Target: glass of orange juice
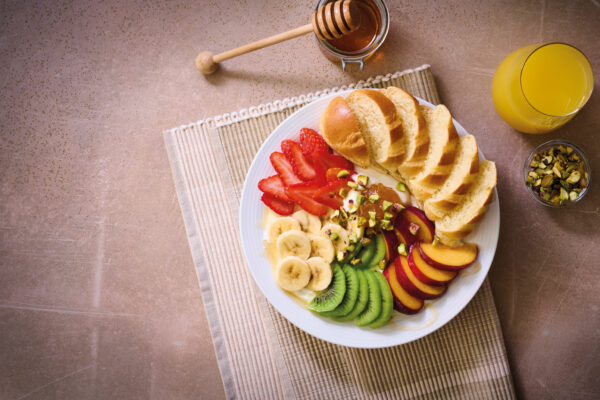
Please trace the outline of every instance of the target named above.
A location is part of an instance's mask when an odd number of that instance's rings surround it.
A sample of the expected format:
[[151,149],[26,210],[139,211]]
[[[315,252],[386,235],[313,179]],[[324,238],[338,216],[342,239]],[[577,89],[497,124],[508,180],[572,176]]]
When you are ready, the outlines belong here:
[[496,71],[492,85],[492,97],[498,113],[513,128],[521,132],[536,134],[549,132],[565,124],[585,105],[591,95],[593,87],[593,75],[590,63],[583,53],[573,46],[562,43],[551,43],[547,44],[535,44],[523,47],[513,52],[504,59]]

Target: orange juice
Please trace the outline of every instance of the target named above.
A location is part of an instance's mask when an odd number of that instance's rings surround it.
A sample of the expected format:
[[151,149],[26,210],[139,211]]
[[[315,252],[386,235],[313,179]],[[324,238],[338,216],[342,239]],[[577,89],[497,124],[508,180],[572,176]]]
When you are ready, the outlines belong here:
[[588,100],[593,88],[593,75],[589,61],[580,51],[570,45],[559,43],[537,44],[526,46],[515,51],[503,60],[495,73],[492,85],[492,95],[495,106],[500,116],[516,130],[527,133],[546,133],[561,126],[571,119]]

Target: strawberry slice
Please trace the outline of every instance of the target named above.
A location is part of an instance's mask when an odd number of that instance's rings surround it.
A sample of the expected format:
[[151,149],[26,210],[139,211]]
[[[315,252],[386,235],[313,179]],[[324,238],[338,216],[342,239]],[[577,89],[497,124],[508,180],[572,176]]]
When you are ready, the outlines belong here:
[[287,159],[283,153],[277,152],[273,152],[270,157],[270,160],[273,166],[282,180],[285,187],[295,184],[300,183],[303,181],[295,175],[292,166]]
[[320,188],[320,184],[316,182],[303,182],[289,186],[286,190],[287,195],[291,198],[302,208],[306,211],[316,216],[324,216],[328,211],[328,207],[314,200],[313,197]]
[[[329,168],[326,173],[326,180],[327,182],[331,182],[339,179],[341,179],[337,176],[339,172],[344,170],[343,168],[335,167],[331,168]],[[346,170],[350,173],[349,177],[355,174],[356,172],[352,170]]]
[[329,152],[330,148],[322,137],[315,131],[309,128],[302,128],[300,132],[300,143],[302,151],[306,156],[314,152]]
[[268,193],[263,193],[261,198],[262,202],[276,213],[280,215],[291,215],[294,210],[294,203],[287,202],[283,201],[272,195]]
[[258,188],[265,193],[267,193],[285,202],[293,202],[293,200],[287,195],[285,191],[285,187],[281,178],[279,175],[274,175],[267,178],[261,180],[258,184]]
[[353,169],[353,164],[341,156],[332,154],[325,152],[320,151],[311,154],[313,165],[319,179],[325,180],[327,170],[331,168],[338,168],[345,169],[349,170],[349,171]]
[[326,185],[316,191],[317,192],[313,195],[313,199],[333,209],[339,209],[343,204],[343,199],[338,193],[341,188],[346,186],[349,181],[348,179],[337,179],[330,182]]
[[317,177],[316,171],[306,158],[305,158],[300,145],[296,142],[291,140],[283,140],[281,143],[281,147],[288,160],[291,164],[296,175],[305,181],[315,180]]

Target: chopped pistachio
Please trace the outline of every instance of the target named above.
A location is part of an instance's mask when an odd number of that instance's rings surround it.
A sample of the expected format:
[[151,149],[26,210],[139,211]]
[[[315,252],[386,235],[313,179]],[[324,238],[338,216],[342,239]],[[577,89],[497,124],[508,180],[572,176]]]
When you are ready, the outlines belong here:
[[566,151],[567,155],[571,155],[574,151],[574,149],[572,147],[568,146],[567,148],[566,146]]
[[385,230],[390,230],[391,227],[392,229],[392,225],[390,220],[385,220],[385,219],[380,221],[380,227]]
[[374,211],[368,211],[369,218],[371,219],[375,219],[376,217],[376,212]]
[[348,211],[348,212],[352,214],[356,213],[358,211],[358,207],[355,205],[351,205]]
[[346,249],[349,252],[351,252],[355,250],[355,246],[351,244],[347,246]]
[[412,222],[411,222],[408,229],[409,229],[409,231],[412,235],[416,235],[418,231],[420,228],[420,226]]
[[559,171],[557,167],[553,167],[552,170],[555,175],[560,179],[562,176],[561,172]]
[[545,163],[541,162],[540,161],[538,168],[540,169],[544,169],[548,166]]
[[387,220],[391,220],[394,216],[395,215],[391,213],[386,211],[385,213],[384,211],[384,219]]
[[560,200],[568,200],[569,198],[569,194],[566,189],[561,187],[560,190]]
[[434,246],[434,247],[438,245],[439,243],[439,238],[438,236],[434,236],[433,243],[432,241],[432,246]]
[[346,184],[351,188],[355,189],[359,186],[358,185],[356,182],[350,181]]
[[364,246],[368,245],[371,241],[371,239],[367,237],[365,237],[361,240],[361,244]]
[[382,204],[382,208],[385,212],[386,211],[393,205],[393,203],[386,200],[384,200]]
[[329,236],[332,241],[337,241],[339,239],[339,235],[335,232],[334,232],[329,235]]
[[407,256],[407,249],[405,244],[403,243],[401,243],[397,248],[397,250],[400,255]]
[[336,254],[336,259],[339,261],[343,261],[347,255],[345,251],[338,251],[337,256]]
[[378,202],[380,198],[381,197],[377,194],[370,194],[368,198],[370,202],[374,204]]
[[350,261],[351,265],[355,266],[359,264],[361,261],[361,259],[359,258],[355,258]]
[[534,183],[535,184],[533,185],[537,187],[541,185],[541,181],[542,181],[541,179],[537,179]]
[[376,226],[376,220],[372,219],[369,219],[368,224],[369,227],[372,228]]
[[539,160],[535,160],[535,159],[531,161],[529,166],[532,168],[536,168],[539,167],[540,162],[538,162],[540,161]]
[[577,192],[573,191],[572,190],[569,194],[569,199],[572,201],[574,201],[578,198],[579,194]]
[[362,186],[365,187],[368,185],[369,179],[368,177],[363,175],[359,175],[356,180],[357,184]]
[[547,155],[547,156],[543,158],[543,160],[545,164],[549,164],[551,163],[553,159],[552,155],[548,154],[550,155]]
[[588,186],[587,181],[587,179],[583,178],[581,178],[579,184],[580,187],[585,188]]
[[337,173],[337,178],[344,178],[349,176],[350,174],[351,173],[347,170],[343,169]]
[[406,187],[404,183],[399,181],[396,186],[396,189],[401,192],[405,192],[406,191]]
[[379,269],[384,269],[386,267],[386,263],[385,259],[382,259],[378,264]]
[[533,171],[529,171],[528,176],[534,179],[537,179],[539,176],[537,172]]
[[348,194],[348,190],[346,188],[342,187],[343,188],[340,188],[338,192],[339,196],[342,196],[340,197],[345,198]]
[[365,203],[366,197],[364,195],[360,194],[359,194],[356,199],[356,201],[359,206]]
[[404,210],[405,207],[401,204],[397,203],[394,203],[392,207],[392,210],[397,213],[403,210]]
[[547,175],[542,179],[541,184],[544,187],[548,187],[552,185],[553,181],[553,175],[549,175],[551,174]]
[[357,226],[360,227],[364,226],[367,222],[366,218],[362,217],[359,217],[357,220]]
[[349,236],[349,242],[352,243],[357,243],[358,239],[358,236],[356,232],[351,232]]
[[570,176],[566,179],[566,182],[573,184],[577,183],[581,179],[581,175],[579,171],[576,170],[576,171],[571,172]]

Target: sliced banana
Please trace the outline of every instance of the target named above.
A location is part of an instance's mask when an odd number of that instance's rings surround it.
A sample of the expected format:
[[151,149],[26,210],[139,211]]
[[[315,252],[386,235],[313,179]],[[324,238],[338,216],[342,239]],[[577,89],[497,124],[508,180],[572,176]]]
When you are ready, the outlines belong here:
[[295,256],[305,260],[309,258],[311,251],[311,243],[306,233],[299,230],[289,230],[278,236],[277,243],[277,248],[280,257]]
[[316,291],[321,291],[327,288],[331,282],[333,275],[331,265],[324,259],[320,257],[311,257],[306,262],[310,268],[311,274],[311,278],[306,288]]
[[320,232],[321,226],[321,220],[316,216],[309,213],[304,210],[299,210],[292,214],[292,217],[298,221],[303,231],[312,234],[316,234]]
[[358,221],[357,219],[353,219],[348,222],[348,230],[349,234],[353,234],[352,233],[356,234],[357,240],[361,240],[364,235],[364,226],[359,227],[358,225]]
[[311,247],[311,257],[318,257],[323,258],[326,262],[331,263],[335,256],[335,250],[331,240],[323,235],[308,235],[310,241]]
[[329,222],[324,225],[319,233],[323,236],[330,239],[334,247],[336,253],[340,251],[345,251],[349,243],[349,237],[347,232],[344,228],[339,225],[335,223]]
[[309,282],[312,276],[310,267],[308,266],[307,262],[296,256],[289,256],[282,259],[278,264],[275,271],[275,281],[281,288],[290,291],[296,291],[305,287]]
[[297,219],[290,217],[279,217],[275,218],[267,228],[268,235],[270,243],[275,243],[280,235],[287,231],[294,230],[301,231],[301,226]]

